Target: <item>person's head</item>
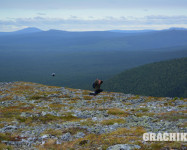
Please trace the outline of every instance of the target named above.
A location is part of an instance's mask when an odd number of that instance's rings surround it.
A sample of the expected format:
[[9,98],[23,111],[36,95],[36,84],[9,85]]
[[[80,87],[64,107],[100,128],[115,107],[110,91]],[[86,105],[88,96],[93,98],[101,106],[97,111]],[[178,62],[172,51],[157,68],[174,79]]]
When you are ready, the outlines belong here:
[[100,86],[103,82],[102,80],[98,80],[100,82],[98,82]]

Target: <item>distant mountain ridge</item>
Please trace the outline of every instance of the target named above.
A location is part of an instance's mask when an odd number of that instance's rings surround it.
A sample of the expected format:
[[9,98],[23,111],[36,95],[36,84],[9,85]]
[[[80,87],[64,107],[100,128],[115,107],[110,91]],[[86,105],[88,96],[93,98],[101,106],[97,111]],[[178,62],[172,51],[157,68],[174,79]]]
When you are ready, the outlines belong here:
[[[104,30],[104,31],[119,32],[129,33],[138,32],[147,32],[156,31],[171,30],[187,30],[187,28],[174,27],[170,27],[172,28],[158,30],[150,29],[133,30]],[[27,33],[32,32],[36,32],[45,31],[35,27],[28,27],[26,28],[25,28],[18,30],[10,32],[0,32],[1,33],[16,33],[14,32],[20,33],[24,32]],[[103,32],[101,31],[70,31],[55,29],[50,29],[46,31],[58,31],[73,32]]]
[[34,27],[28,27],[30,28],[25,28],[21,30],[15,31],[12,33],[32,33],[44,31]]
[[153,49],[173,47],[180,46],[187,46],[187,30],[171,30],[149,31],[133,31],[136,33],[129,33],[130,31],[117,32],[105,31],[99,31],[77,32],[71,32],[58,30],[54,30],[42,31],[36,28],[29,28],[18,31],[7,33],[0,34],[0,46],[7,47],[17,48],[22,49],[24,46],[24,50],[32,48],[33,51],[35,48],[44,49],[66,50],[69,51],[69,49],[77,50],[81,49],[82,50],[108,50],[106,51],[113,50],[131,50],[149,50]]
[[113,30],[97,31],[70,31],[62,30],[54,29],[50,29],[46,31],[40,29],[35,27],[27,27],[29,28],[24,28],[20,30],[9,32],[0,32],[0,36],[2,35],[6,35],[21,34],[26,34],[40,32],[52,32],[50,33],[54,32],[59,33],[57,32],[62,33],[62,32],[71,33],[89,33],[96,32],[100,33],[105,32],[123,33],[129,34],[142,33],[146,33],[153,32],[169,30],[171,31],[172,30],[180,31],[184,30],[183,31],[187,30],[187,28],[183,28],[175,27],[170,28],[161,30],[148,29],[136,30]]
[[25,34],[33,33],[40,32],[44,31],[34,27],[29,27],[27,28],[26,28],[19,30],[11,32],[0,32],[0,36],[3,36],[7,35],[11,36],[12,35]]
[[[52,85],[56,85],[60,86],[62,85],[74,88],[89,89],[91,88],[90,83],[98,77],[105,80],[127,69],[141,65],[154,62],[176,58],[187,57],[187,30],[165,30],[140,33],[122,33],[106,31],[73,32],[57,30],[40,31],[39,29],[26,29],[22,31],[16,31],[19,32],[0,36],[0,68],[1,72],[0,77],[0,81],[29,81]],[[52,71],[56,73],[56,78],[50,78]]]
[[151,32],[158,31],[156,30],[110,30],[108,31],[113,32],[126,33],[142,33]]
[[105,81],[104,88],[106,90],[113,91],[117,91],[127,93],[137,94],[151,96],[163,96],[168,97],[166,96],[175,97],[187,97],[187,57],[183,58],[177,59],[148,64],[127,70],[117,75],[112,78]]

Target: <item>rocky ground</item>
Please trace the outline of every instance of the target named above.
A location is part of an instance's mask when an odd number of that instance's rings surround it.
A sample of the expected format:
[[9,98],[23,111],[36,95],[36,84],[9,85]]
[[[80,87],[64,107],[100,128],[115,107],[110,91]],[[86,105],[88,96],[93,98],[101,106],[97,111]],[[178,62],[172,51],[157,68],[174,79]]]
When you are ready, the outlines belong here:
[[163,132],[174,133],[176,132],[187,133],[187,116],[186,114],[187,98],[150,97],[120,93],[104,92],[96,96],[89,96],[90,91],[76,89],[72,89],[63,87],[47,86],[39,84],[26,82],[18,82],[4,83],[4,82],[0,84],[0,149],[39,149],[43,150],[47,149],[78,150],[97,150],[131,150],[135,149],[144,150],[148,149],[152,150],[163,149],[163,150],[176,149],[186,150],[187,146],[185,142],[145,142],[142,138],[143,133],[148,132],[155,132],[153,133]]

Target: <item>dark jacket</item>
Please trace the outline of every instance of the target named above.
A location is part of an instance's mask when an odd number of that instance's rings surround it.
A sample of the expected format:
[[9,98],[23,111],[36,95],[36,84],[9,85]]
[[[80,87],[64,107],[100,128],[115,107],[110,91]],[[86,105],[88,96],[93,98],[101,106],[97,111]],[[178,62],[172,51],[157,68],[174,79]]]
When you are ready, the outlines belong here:
[[94,88],[95,90],[99,90],[101,85],[103,82],[103,81],[98,79],[96,80],[95,80],[94,84]]

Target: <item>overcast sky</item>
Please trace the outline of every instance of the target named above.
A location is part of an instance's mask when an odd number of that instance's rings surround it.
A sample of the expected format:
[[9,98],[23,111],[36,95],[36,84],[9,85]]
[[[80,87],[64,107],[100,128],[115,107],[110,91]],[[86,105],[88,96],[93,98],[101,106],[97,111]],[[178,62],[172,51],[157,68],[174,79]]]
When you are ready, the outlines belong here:
[[53,29],[73,31],[82,31],[105,30],[129,30],[152,29],[158,29],[156,30],[164,29],[172,27],[182,27],[187,28],[187,0],[0,0],[0,31],[13,31],[21,29],[28,27],[36,27],[45,30]]

